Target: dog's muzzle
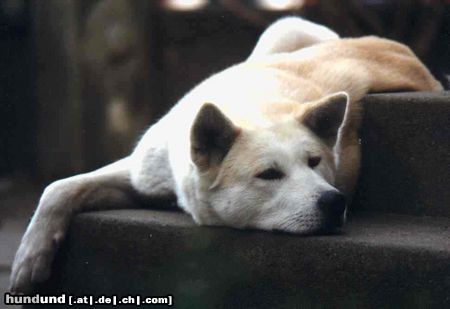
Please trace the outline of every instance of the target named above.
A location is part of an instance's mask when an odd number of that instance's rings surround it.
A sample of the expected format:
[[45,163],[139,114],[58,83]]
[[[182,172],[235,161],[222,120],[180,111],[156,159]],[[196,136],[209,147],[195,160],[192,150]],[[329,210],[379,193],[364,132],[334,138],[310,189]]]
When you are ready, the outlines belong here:
[[323,214],[324,218],[325,218],[324,227],[325,230],[332,230],[336,228],[342,227],[344,221],[344,217],[346,209],[346,199],[344,195],[338,191],[330,190],[331,191],[326,191],[321,194],[317,202],[317,206]]

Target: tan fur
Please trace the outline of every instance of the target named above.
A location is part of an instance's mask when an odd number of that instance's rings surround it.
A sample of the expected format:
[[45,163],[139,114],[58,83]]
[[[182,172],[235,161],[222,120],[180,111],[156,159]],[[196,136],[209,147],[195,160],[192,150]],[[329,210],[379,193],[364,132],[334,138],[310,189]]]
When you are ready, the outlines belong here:
[[295,52],[275,54],[245,62],[230,69],[231,79],[263,77],[268,74],[277,79],[284,87],[286,94],[281,98],[270,95],[270,91],[261,88],[247,89],[250,94],[265,90],[268,94],[261,97],[245,94],[250,98],[245,102],[235,102],[232,97],[216,93],[212,96],[198,97],[199,102],[206,98],[218,106],[237,126],[250,130],[258,130],[296,115],[301,119],[301,114],[307,112],[308,106],[301,103],[311,102],[338,91],[345,91],[350,97],[347,118],[344,125],[341,129],[339,149],[336,149],[341,159],[338,165],[337,188],[348,195],[352,192],[357,178],[359,167],[359,149],[358,132],[361,108],[358,102],[366,93],[373,92],[408,90],[414,91],[443,90],[441,86],[409,48],[397,42],[372,36],[362,38],[333,40],[318,44]]
[[[409,90],[413,91],[442,90],[441,86],[408,47],[396,42],[375,37],[365,37],[354,39],[341,39],[324,42],[295,52],[270,55],[256,60],[250,60],[232,68],[232,74],[237,80],[243,75],[247,78],[269,74],[276,76],[288,91],[297,90],[302,93],[294,95],[292,101],[287,102],[285,97],[281,102],[275,97],[236,103],[208,97],[216,105],[229,116],[231,120],[243,127],[257,125],[273,119],[279,120],[283,115],[295,112],[299,109],[298,104],[319,99],[324,96],[339,91],[344,91],[348,93],[352,102],[356,102],[369,92],[375,92]],[[246,114],[244,121],[239,112],[243,104],[255,105],[245,107],[255,115]],[[356,109],[354,117],[358,118]]]

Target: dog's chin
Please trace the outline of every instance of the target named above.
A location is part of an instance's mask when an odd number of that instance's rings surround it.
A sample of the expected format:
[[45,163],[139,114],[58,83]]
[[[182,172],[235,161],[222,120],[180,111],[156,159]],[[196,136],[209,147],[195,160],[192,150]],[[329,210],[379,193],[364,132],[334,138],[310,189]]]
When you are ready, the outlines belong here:
[[278,228],[272,229],[272,232],[279,234],[294,234],[303,236],[326,235],[339,235],[343,233],[345,222],[345,218],[346,217],[342,216],[338,218],[329,218],[321,222],[316,225],[306,225],[292,226],[288,228]]
[[319,227],[311,229],[291,230],[273,229],[272,232],[276,234],[286,234],[290,235],[309,236],[331,235],[341,235],[343,232],[343,227]]

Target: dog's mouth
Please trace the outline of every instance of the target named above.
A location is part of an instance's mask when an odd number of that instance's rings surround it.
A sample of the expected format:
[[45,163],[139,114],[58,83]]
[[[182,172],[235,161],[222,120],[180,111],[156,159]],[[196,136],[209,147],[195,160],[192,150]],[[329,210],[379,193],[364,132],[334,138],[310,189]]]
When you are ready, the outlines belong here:
[[288,228],[275,228],[271,231],[278,234],[295,234],[304,236],[325,235],[339,235],[343,233],[344,228],[346,220],[346,216],[345,213],[339,216],[334,216],[323,218],[315,226],[311,226],[298,228],[291,226]]
[[337,235],[342,235],[344,232],[344,227],[342,226],[336,226],[332,227],[323,227],[316,229],[308,231],[299,231],[301,232],[276,229],[275,229],[271,231],[275,234],[288,235],[299,235],[307,237],[311,236],[330,235],[328,236]]

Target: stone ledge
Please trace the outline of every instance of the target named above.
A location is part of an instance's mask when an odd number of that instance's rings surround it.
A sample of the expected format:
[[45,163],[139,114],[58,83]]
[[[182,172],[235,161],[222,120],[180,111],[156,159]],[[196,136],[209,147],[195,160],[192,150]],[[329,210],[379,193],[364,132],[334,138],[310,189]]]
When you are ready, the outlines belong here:
[[362,164],[360,180],[354,206],[359,209],[417,215],[445,216],[450,217],[450,193],[448,189],[450,181],[450,92],[417,92],[415,93],[397,93],[368,95],[362,102],[364,107],[364,114],[361,132],[362,150]]
[[[406,308],[439,308],[450,307],[450,203],[449,144],[450,92],[436,93],[409,93],[369,95],[363,101],[365,109],[362,130],[363,164],[358,192],[354,201],[355,208],[377,212],[361,212],[353,216],[342,235],[305,237],[293,235],[195,226],[188,216],[179,212],[140,210],[108,211],[82,214],[74,218],[67,239],[57,256],[52,279],[38,288],[41,293],[53,294],[62,292],[79,295],[88,294],[136,294],[154,296],[172,294],[177,308],[291,308],[295,307]],[[423,213],[442,217],[423,217]],[[388,212],[396,212],[410,215],[393,215]]]
[[176,308],[292,308],[296,306],[317,307],[376,307],[441,308],[450,305],[450,239],[448,235],[450,219],[366,213],[354,216],[342,235],[305,237],[294,235],[195,226],[187,215],[177,212],[145,210],[122,210],[81,214],[74,219],[66,242],[58,256],[53,278],[40,288],[41,293],[60,291],[73,294],[109,294],[174,295]]

